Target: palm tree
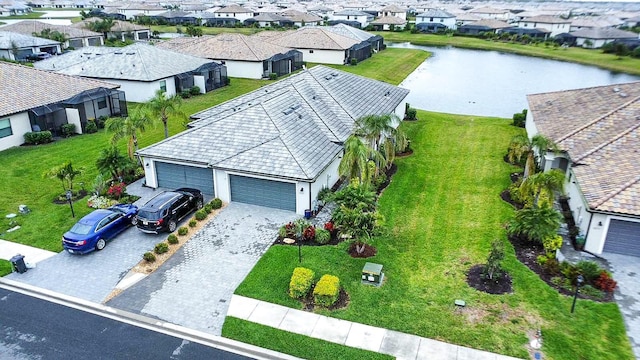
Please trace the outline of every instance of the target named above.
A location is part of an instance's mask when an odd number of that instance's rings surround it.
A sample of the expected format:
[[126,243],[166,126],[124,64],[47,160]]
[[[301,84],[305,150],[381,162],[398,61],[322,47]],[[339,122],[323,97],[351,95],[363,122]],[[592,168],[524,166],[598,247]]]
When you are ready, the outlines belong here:
[[145,111],[142,108],[138,107],[130,110],[126,118],[116,117],[118,118],[109,118],[105,123],[106,130],[113,133],[111,141],[114,146],[121,138],[127,138],[128,144],[127,142],[128,156],[132,161],[134,158],[134,152],[138,150],[138,133],[144,132],[147,127],[152,124],[152,120],[147,115]]
[[381,160],[381,154],[376,151],[372,151],[358,136],[352,135],[344,142],[344,154],[338,169],[340,176],[344,176],[350,179],[358,178],[363,184],[369,182],[370,177],[369,164],[370,160],[374,159]]
[[539,134],[534,136],[531,140],[525,135],[518,135],[513,138],[509,146],[508,153],[508,160],[512,163],[519,162],[523,156],[526,156],[526,161],[524,171],[524,179],[535,172],[536,163],[535,154],[535,150],[538,149],[542,154],[550,149],[555,152],[558,149],[556,144],[551,139]]
[[115,25],[114,20],[111,18],[105,18],[101,20],[88,23],[87,26],[88,29],[93,31],[102,33],[105,41],[108,40],[108,32],[110,32],[112,27]]
[[563,172],[557,169],[555,169],[550,171],[534,174],[524,179],[520,187],[520,192],[526,200],[524,204],[535,207],[550,207],[553,203],[555,192],[563,192],[565,176]]
[[103,149],[100,155],[96,161],[96,167],[103,173],[108,173],[115,180],[119,178],[122,174],[127,165],[128,160],[125,156],[121,155],[117,147],[111,145],[111,147]]
[[389,166],[393,161],[398,140],[406,140],[406,136],[395,127],[394,125],[399,123],[399,118],[394,114],[385,114],[381,115],[369,115],[356,119],[354,134],[366,140],[370,149],[374,152],[379,152],[381,156],[372,156],[371,158],[374,162],[376,166],[375,170],[376,176],[381,168]]
[[163,90],[157,90],[154,97],[145,105],[154,117],[160,118],[164,126],[165,138],[169,138],[168,129],[168,118],[172,115],[182,117],[184,117],[184,114],[181,110],[181,99],[176,95],[167,97]]

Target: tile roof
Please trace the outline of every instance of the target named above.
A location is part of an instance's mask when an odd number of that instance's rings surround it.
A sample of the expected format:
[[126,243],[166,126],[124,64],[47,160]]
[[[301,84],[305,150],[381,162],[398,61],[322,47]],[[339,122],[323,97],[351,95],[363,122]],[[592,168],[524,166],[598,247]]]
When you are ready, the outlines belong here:
[[253,13],[253,11],[242,7],[238,5],[233,4],[228,6],[227,6],[214,11],[216,13]]
[[335,24],[337,25],[329,26],[325,27],[326,30],[333,32],[337,34],[352,38],[358,41],[366,41],[370,39],[374,38],[378,36],[367,32],[363,30],[344,24]]
[[0,62],[0,109],[0,116],[8,115],[25,111],[40,106],[59,102],[70,98],[84,91],[99,88],[113,89],[120,86],[106,82],[58,74],[6,62]]
[[282,36],[270,38],[268,41],[273,44],[289,48],[304,49],[344,50],[348,49],[360,42],[351,38],[329,31],[322,27],[304,27],[297,30],[283,34]]
[[95,53],[82,48],[78,50],[44,60],[34,64],[38,68],[51,70],[64,74],[95,78],[141,81],[152,81],[192,71],[212,61],[208,59],[192,56],[142,43],[137,43],[121,48],[99,49]]
[[425,17],[444,18],[455,18],[456,16],[443,10],[437,9],[431,9],[423,13],[417,15],[417,17]]
[[559,17],[547,15],[537,15],[539,16],[534,16],[525,18],[520,21],[525,22],[532,22],[550,24],[570,24],[572,20],[566,20]]
[[361,16],[372,17],[374,16],[370,14],[359,10],[355,10],[345,9],[334,13],[334,16]]
[[376,25],[390,24],[391,25],[404,25],[408,22],[407,21],[395,16],[384,16],[379,18],[372,21],[371,24]]
[[342,149],[339,143],[345,140],[351,133],[355,119],[367,114],[392,113],[409,92],[395,86],[322,66],[317,66],[193,115],[192,128],[163,141],[138,151],[141,156],[205,164],[217,168],[298,180],[314,180]]
[[[122,21],[113,19],[113,27],[111,28],[111,32],[124,32],[129,31],[150,30],[150,27],[136,24],[126,21]],[[72,24],[71,27],[82,28],[88,28],[88,24],[94,22],[98,21],[102,21],[103,19],[96,17],[91,17],[93,18],[88,18],[76,23]]]
[[158,43],[156,46],[160,48],[169,49],[191,55],[210,59],[229,60],[252,61],[261,61],[266,60],[278,54],[284,54],[292,49],[271,43],[265,41],[258,37],[253,37],[236,33],[225,33],[213,36],[207,35],[201,37],[181,38],[177,38]]
[[286,17],[295,22],[302,22],[300,21],[309,22],[318,22],[323,20],[323,18],[319,16],[291,9],[285,11],[281,13],[281,15]]
[[638,34],[631,32],[613,28],[596,28],[592,29],[583,29],[572,32],[570,34],[576,37],[582,38],[599,39],[637,39],[639,38]]
[[492,29],[499,29],[511,27],[511,25],[503,21],[492,19],[482,19],[484,20],[475,21],[471,23],[465,25],[463,26],[476,27],[484,27]]
[[404,9],[394,4],[390,4],[382,8],[380,11],[387,12],[401,13],[406,12],[406,9]]
[[611,212],[633,215],[640,215],[640,129],[640,82],[634,82],[575,90],[529,95],[528,98],[531,115],[539,132],[555,141],[562,150],[567,152],[573,164],[572,168],[584,196],[592,210]]
[[39,21],[29,20],[25,20],[12,24],[6,25],[2,27],[2,31],[9,31],[19,33],[25,35],[32,36],[33,33],[40,33],[46,29],[54,30],[64,34],[70,39],[101,36],[102,34],[85,29],[78,28],[70,26],[54,25]]
[[6,31],[0,31],[0,49],[12,49],[14,43],[18,48],[22,48],[40,46],[59,45],[60,43],[56,41],[51,40],[28,35],[24,35],[19,33]]

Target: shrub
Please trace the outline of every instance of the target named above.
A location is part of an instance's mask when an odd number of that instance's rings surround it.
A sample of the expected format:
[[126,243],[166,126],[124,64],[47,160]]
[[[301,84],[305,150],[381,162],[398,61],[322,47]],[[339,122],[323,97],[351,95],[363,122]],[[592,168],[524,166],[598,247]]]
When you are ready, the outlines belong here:
[[90,120],[86,123],[84,132],[89,134],[92,133],[96,133],[98,130],[98,128],[94,120]]
[[29,132],[24,134],[25,143],[29,144],[34,145],[42,144],[51,142],[53,140],[52,135],[50,131],[41,131],[39,132]]
[[115,200],[110,199],[104,196],[102,196],[92,195],[87,201],[87,206],[88,206],[95,209],[102,209],[107,208],[116,204],[117,204],[117,201]]
[[534,207],[530,208],[525,208],[517,211],[514,218],[510,222],[507,231],[509,235],[518,235],[526,237],[530,241],[538,243],[542,243],[543,239],[551,236],[555,236],[560,226],[560,222],[562,218],[561,214],[556,210],[552,208],[542,207]]
[[331,201],[331,197],[333,193],[334,192],[330,189],[332,188],[324,187],[318,192],[317,197],[317,199],[320,201],[327,202]]
[[596,280],[594,284],[597,288],[607,293],[612,293],[615,289],[617,285],[617,282],[613,280],[610,273],[604,270],[602,270],[599,276]]
[[582,275],[587,283],[594,283],[600,275],[602,270],[596,262],[583,260],[578,262],[575,266]]
[[367,211],[366,204],[361,203],[353,208],[342,205],[333,212],[333,220],[335,224],[343,233],[347,233],[356,237],[366,236],[365,234],[370,236],[375,234],[377,231],[377,225],[382,219],[381,215],[374,211]]
[[123,194],[125,194],[126,188],[126,184],[124,183],[117,183],[111,186],[110,186],[108,190],[107,189],[107,194],[109,197],[117,200],[120,199]]
[[327,230],[319,228],[316,228],[315,239],[316,242],[320,244],[326,244],[330,242],[331,238],[331,233]]
[[211,200],[210,204],[212,208],[212,209],[216,210],[221,208],[222,206],[222,200],[218,198],[213,198],[215,199]]
[[190,90],[184,90],[180,92],[180,97],[184,99],[190,98],[191,96]]
[[207,214],[205,210],[204,212],[204,209],[199,209],[201,210],[196,211],[195,215],[195,219],[199,221],[201,221],[207,218]]
[[191,219],[188,224],[190,228],[191,226],[192,228],[196,226],[197,224],[197,220],[193,219]]
[[320,279],[316,285],[313,292],[314,298],[314,303],[322,306],[329,307],[336,303],[339,297],[340,283],[339,278],[335,276],[331,275],[325,274]]
[[585,285],[580,288],[580,293],[597,299],[604,299],[604,292],[590,285]]
[[553,236],[549,236],[544,238],[543,241],[543,246],[546,252],[549,257],[554,256],[555,256],[555,252],[562,247],[563,238],[559,235],[555,235]]
[[526,109],[519,113],[515,113],[513,116],[513,125],[515,126],[524,128],[526,123],[526,117],[527,111]]
[[278,235],[279,233],[280,238],[295,238],[296,234],[295,233],[295,226],[292,221],[280,227],[279,230]]
[[358,60],[355,58],[351,58],[350,61],[350,65],[353,65],[354,66],[358,64]]
[[201,94],[200,89],[198,86],[194,86],[190,88],[189,91],[192,96],[196,96]]
[[108,118],[108,117],[103,115],[103,116],[98,117],[95,122],[98,128],[98,129],[102,129],[105,127],[105,123]]
[[413,108],[408,108],[405,113],[405,119],[408,120],[416,120],[417,118],[417,110]]
[[174,234],[170,234],[167,239],[167,242],[170,244],[177,244],[179,242],[177,236]]
[[314,273],[312,270],[306,268],[300,267],[294,269],[290,282],[289,287],[289,295],[293,298],[304,298],[308,293],[313,283]]
[[76,125],[74,124],[63,124],[61,127],[61,131],[63,136],[65,137],[69,137],[75,134],[76,132]]
[[329,221],[324,224],[324,229],[331,233],[332,232],[335,230],[334,223],[331,221]]
[[208,214],[209,214],[213,211],[212,208],[211,204],[206,204],[202,209]]
[[180,227],[178,230],[178,235],[183,236],[185,236],[188,232],[189,231],[187,227]]
[[277,73],[272,73],[274,72],[270,73],[269,74],[269,79],[272,80],[276,80],[277,78]]
[[156,254],[160,254],[165,253],[169,250],[168,244],[163,242],[156,244],[155,248],[154,246],[154,251]]
[[553,276],[555,276],[561,274],[561,268],[560,263],[556,260],[558,259],[548,259],[545,263],[541,265],[545,272]]
[[143,255],[143,259],[147,261],[148,262],[155,262],[156,260],[156,256],[151,252],[145,252]]
[[304,229],[302,236],[302,239],[306,241],[311,241],[315,240],[316,234],[316,230],[314,226],[310,225]]
[[502,275],[503,270],[502,269],[501,262],[504,258],[504,245],[502,241],[498,240],[494,240],[491,245],[491,250],[488,256],[486,265],[483,270],[483,275],[487,278],[491,280],[495,279],[499,279]]

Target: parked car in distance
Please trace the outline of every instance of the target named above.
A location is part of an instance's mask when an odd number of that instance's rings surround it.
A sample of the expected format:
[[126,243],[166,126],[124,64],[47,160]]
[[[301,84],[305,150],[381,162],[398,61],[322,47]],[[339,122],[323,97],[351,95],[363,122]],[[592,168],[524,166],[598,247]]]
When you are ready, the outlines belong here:
[[50,53],[44,52],[37,52],[35,53],[34,53],[27,55],[27,60],[33,61],[37,61],[47,59],[51,57],[52,56]]
[[106,246],[106,242],[112,239],[124,230],[131,225],[135,225],[138,207],[131,204],[118,204],[106,209],[98,209],[85,216],[81,219],[67,232],[63,235],[62,240],[63,248],[69,252],[75,254],[84,254],[96,250],[102,250]]
[[178,222],[194,211],[202,208],[204,203],[203,196],[200,190],[189,188],[181,188],[171,191],[165,191],[157,195],[141,207],[138,212],[136,225],[139,230],[148,233],[173,232],[176,230]]

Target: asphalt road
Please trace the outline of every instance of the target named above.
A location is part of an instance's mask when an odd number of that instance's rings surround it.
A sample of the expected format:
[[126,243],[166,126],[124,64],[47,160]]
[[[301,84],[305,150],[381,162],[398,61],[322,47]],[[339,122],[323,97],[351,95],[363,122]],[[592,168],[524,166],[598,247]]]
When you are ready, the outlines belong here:
[[236,360],[249,358],[197,343],[171,336],[61,305],[0,288],[0,359],[6,360],[57,359],[176,359],[223,359]]

